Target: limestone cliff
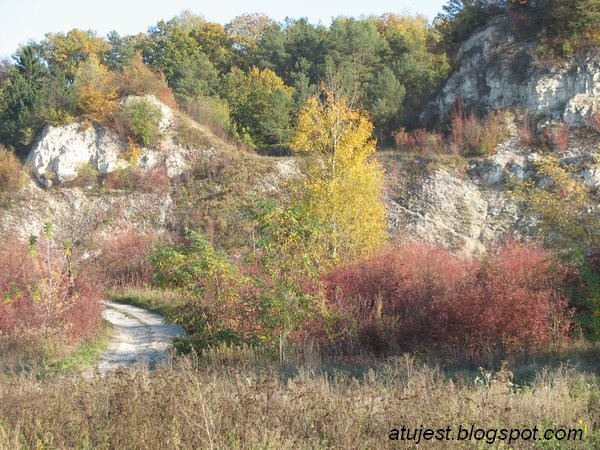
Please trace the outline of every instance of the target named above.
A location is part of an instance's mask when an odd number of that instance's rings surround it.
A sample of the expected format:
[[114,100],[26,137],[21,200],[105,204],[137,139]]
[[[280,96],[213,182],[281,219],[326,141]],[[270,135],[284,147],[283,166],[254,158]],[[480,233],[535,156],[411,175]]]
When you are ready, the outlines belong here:
[[457,100],[462,99],[466,106],[470,106],[481,112],[515,107],[542,115],[551,120],[563,120],[572,126],[583,126],[591,108],[600,106],[600,52],[596,51],[566,60],[553,62],[541,60],[536,51],[536,41],[523,41],[512,33],[505,17],[499,17],[475,32],[460,47],[457,58],[457,67],[438,94],[421,115],[423,122],[431,122],[442,117],[453,108]]

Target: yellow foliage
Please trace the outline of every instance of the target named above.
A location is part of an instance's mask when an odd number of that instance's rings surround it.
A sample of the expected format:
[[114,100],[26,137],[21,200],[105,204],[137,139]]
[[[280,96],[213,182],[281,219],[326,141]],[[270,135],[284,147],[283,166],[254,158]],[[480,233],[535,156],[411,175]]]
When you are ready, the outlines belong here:
[[286,86],[283,80],[272,70],[268,68],[261,70],[254,66],[250,69],[249,74],[250,78],[255,78],[261,81],[264,86],[268,87],[271,92],[274,92],[280,89],[285,92],[289,96],[291,96],[293,92],[293,88]]
[[129,138],[128,141],[129,152],[129,156],[128,159],[130,164],[134,164],[137,163],[141,153],[141,149],[140,148],[133,139]]
[[113,78],[107,68],[101,64],[95,56],[91,56],[88,60],[81,64],[77,70],[74,85],[75,91],[77,96],[76,103],[81,113],[87,115],[93,120],[100,123],[104,123],[113,115],[117,108],[117,92]]
[[538,161],[536,165],[540,175],[546,177],[546,185],[542,188],[536,188],[532,182],[525,183],[516,193],[520,197],[527,201],[531,209],[540,220],[539,228],[543,235],[560,248],[571,250],[600,242],[600,221],[598,214],[597,201],[593,198],[589,188],[581,181],[574,179],[571,167],[562,167],[556,157],[546,156]]
[[376,148],[376,142],[372,137],[373,125],[366,116],[348,106],[344,100],[337,98],[331,93],[327,93],[325,102],[320,102],[314,97],[308,100],[299,115],[297,132],[292,143],[292,149],[296,152],[307,156],[304,184],[305,200],[309,214],[314,215],[321,226],[322,235],[320,239],[324,252],[336,259],[351,259],[376,251],[385,241],[387,236],[384,204],[381,200],[383,183],[383,170],[377,161],[371,158]]

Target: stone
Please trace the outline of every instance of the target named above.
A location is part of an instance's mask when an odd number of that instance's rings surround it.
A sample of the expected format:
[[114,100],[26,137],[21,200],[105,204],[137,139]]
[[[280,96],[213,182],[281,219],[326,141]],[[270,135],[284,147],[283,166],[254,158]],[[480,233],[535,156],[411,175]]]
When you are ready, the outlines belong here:
[[421,114],[421,121],[426,124],[446,116],[460,99],[467,106],[481,112],[516,107],[548,118],[554,121],[563,119],[571,126],[580,127],[585,125],[585,116],[600,99],[600,53],[594,49],[583,57],[557,63],[552,67],[535,63],[536,40],[517,42],[503,16],[492,20],[487,25],[474,32],[459,48],[457,68],[451,75],[436,97]]
[[90,164],[102,173],[108,173],[127,163],[118,159],[125,146],[115,133],[103,127],[97,126],[87,126],[77,122],[61,126],[47,126],[28,156],[27,162],[38,181],[47,188],[56,182],[61,183],[71,181],[76,178],[79,168],[84,165]]

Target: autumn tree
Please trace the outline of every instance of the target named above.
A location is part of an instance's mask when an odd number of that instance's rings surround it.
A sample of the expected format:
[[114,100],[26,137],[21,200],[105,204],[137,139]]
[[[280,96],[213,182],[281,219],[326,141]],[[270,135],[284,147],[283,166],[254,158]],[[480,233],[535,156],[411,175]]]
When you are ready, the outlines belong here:
[[576,262],[584,285],[577,286],[573,295],[578,308],[578,320],[592,337],[600,338],[600,218],[598,207],[597,194],[582,181],[573,177],[573,167],[560,165],[557,158],[548,156],[539,160],[536,164],[538,171],[544,182],[537,185],[532,181],[524,182],[515,192],[518,198],[524,200],[529,214],[534,218],[535,231],[565,259]]
[[319,245],[320,252],[333,260],[350,259],[373,252],[381,246],[386,239],[385,209],[381,200],[383,180],[383,169],[373,158],[376,142],[372,135],[373,126],[369,118],[357,110],[350,108],[344,99],[329,90],[325,92],[324,100],[311,97],[300,112],[296,134],[292,142],[292,148],[298,155],[305,155],[305,171],[302,202],[306,204],[307,214],[314,216],[320,227]]
[[77,29],[73,29],[66,33],[47,33],[41,45],[45,59],[50,69],[63,71],[69,81],[72,81],[80,64],[92,56],[101,61],[110,49],[110,45],[106,39],[99,37],[92,31],[84,31]]
[[117,92],[112,74],[108,70],[94,55],[89,58],[78,67],[73,85],[76,93],[76,104],[81,113],[89,116],[91,119],[100,123],[105,123],[113,114],[116,110],[117,106]]

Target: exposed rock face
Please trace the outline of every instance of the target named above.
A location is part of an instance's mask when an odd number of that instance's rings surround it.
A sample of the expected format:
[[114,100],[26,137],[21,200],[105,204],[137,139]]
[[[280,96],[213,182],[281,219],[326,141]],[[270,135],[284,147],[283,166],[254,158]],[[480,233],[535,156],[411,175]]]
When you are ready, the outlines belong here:
[[[107,174],[119,169],[128,167],[131,162],[124,158],[127,153],[127,144],[115,133],[106,127],[85,125],[81,123],[74,123],[62,126],[46,126],[28,157],[28,163],[37,179],[43,186],[48,187],[56,183],[63,183],[76,179],[82,166],[88,165],[102,174]],[[161,109],[160,130],[164,138],[158,148],[142,148],[139,156],[134,164],[144,170],[148,170],[159,164],[166,164],[168,177],[178,176],[185,169],[190,151],[174,143],[172,133],[176,119],[175,114],[171,109],[159,101],[154,96],[149,95],[142,97],[131,96],[123,99],[122,105],[143,97]]]
[[90,164],[101,173],[108,173],[127,165],[127,162],[119,158],[124,149],[124,145],[117,135],[104,127],[91,126],[86,129],[79,122],[62,126],[47,126],[44,130],[37,143],[31,151],[27,161],[39,182],[48,187],[55,182],[61,183],[75,179],[80,168],[86,164]]
[[[530,179],[541,185],[546,181],[537,171],[536,161],[542,156],[521,147],[515,133],[498,147],[495,155],[488,157],[469,160],[465,168],[459,170],[437,169],[421,180],[417,180],[405,189],[389,192],[387,200],[389,225],[393,234],[404,234],[411,239],[418,239],[439,244],[466,253],[482,253],[490,243],[496,243],[509,234],[521,235],[530,233],[532,222],[522,214],[516,199],[508,193],[515,182]],[[559,157],[560,164],[571,167],[575,176],[592,188],[600,188],[600,173],[598,149],[592,142],[573,137],[570,148]]]
[[501,17],[491,21],[487,26],[474,33],[460,48],[458,56],[458,68],[451,76],[436,98],[420,116],[425,123],[433,118],[443,116],[454,107],[456,101],[461,98],[466,106],[474,106],[478,111],[493,110],[517,106],[528,111],[542,114],[553,120],[563,119],[571,126],[584,126],[587,114],[594,108],[600,107],[600,56],[597,52],[551,68],[537,67],[535,63],[535,42],[516,42],[516,38],[512,35],[505,18]]
[[468,253],[476,253],[484,251],[486,245],[497,240],[515,224],[518,218],[518,207],[503,191],[483,188],[470,179],[465,179],[445,170],[438,170],[425,179],[407,196],[388,203],[389,207],[388,212],[391,229],[400,229],[411,237],[431,242]]

